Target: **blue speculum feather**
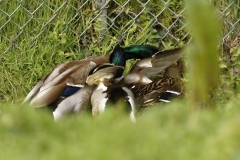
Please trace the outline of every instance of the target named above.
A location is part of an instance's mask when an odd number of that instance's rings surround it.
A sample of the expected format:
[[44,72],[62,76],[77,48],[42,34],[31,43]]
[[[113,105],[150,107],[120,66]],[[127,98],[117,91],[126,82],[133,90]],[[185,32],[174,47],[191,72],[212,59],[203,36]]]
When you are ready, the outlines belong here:
[[63,97],[67,97],[72,95],[77,92],[77,91],[81,89],[80,87],[68,86],[62,93],[60,96]]

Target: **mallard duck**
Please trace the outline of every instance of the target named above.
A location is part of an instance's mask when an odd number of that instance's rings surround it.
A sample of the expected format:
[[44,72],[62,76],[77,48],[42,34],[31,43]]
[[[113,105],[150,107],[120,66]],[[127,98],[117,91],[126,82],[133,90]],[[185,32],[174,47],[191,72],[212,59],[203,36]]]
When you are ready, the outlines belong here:
[[[52,102],[55,98],[59,96],[67,86],[72,86],[83,87],[90,71],[95,67],[105,63],[113,63],[114,65],[125,66],[127,60],[133,58],[139,59],[153,55],[153,54],[159,50],[155,47],[150,45],[136,45],[123,48],[119,46],[115,47],[112,53],[103,56],[91,57],[82,60],[66,62],[60,65],[48,74],[35,85],[35,86],[29,93],[26,97],[23,102],[24,103],[28,101],[36,107],[41,107],[46,105]],[[51,94],[50,100],[45,101],[45,97],[39,98],[46,94],[48,98],[48,93]],[[45,103],[39,103],[43,101]]]
[[133,65],[128,74],[124,77],[116,80],[118,82],[123,81],[120,83],[124,83],[127,84],[131,86],[136,85],[142,85],[151,83],[153,81],[149,78],[152,76],[163,71],[165,69],[179,60],[183,55],[182,50],[184,49],[182,48],[176,48],[170,50],[160,51],[156,52],[153,56],[141,59],[136,63]]
[[[107,72],[103,69],[112,69],[112,73],[113,72],[117,74],[118,70],[117,66],[110,66],[110,68],[98,67],[100,68],[95,69],[94,73],[88,77],[86,81],[89,86],[97,85],[98,87],[94,90],[92,94],[91,101],[93,109],[92,108],[93,116],[100,112],[104,111],[107,101],[115,102],[119,99],[123,99],[131,106],[132,110],[131,115],[133,121],[135,119],[134,114],[136,109],[135,108],[134,95],[129,88],[133,86],[144,85],[148,84],[153,82],[148,78],[152,75],[160,72],[178,60],[182,57],[182,53],[180,48],[176,49],[160,52],[155,53],[152,57],[144,58],[135,64],[132,68],[129,74],[119,80],[116,81],[116,75],[112,74],[110,75],[105,73]],[[171,94],[176,93],[172,91]],[[110,81],[111,79],[112,83],[109,83]],[[123,69],[120,72],[122,73]]]
[[181,81],[181,77],[183,73],[184,69],[184,64],[183,60],[179,60],[176,65],[171,65],[170,67],[166,68],[163,77],[157,78],[151,78],[152,82],[148,84],[135,86],[131,89],[135,96],[138,104],[140,106],[139,109],[140,110],[147,107],[147,106],[151,106],[151,105],[163,102],[164,103],[170,102],[171,99],[177,97],[182,97],[184,94],[185,89],[184,88],[183,82]]
[[[117,100],[122,99],[127,103],[128,108],[132,108],[131,115],[131,119],[135,122],[135,117],[134,115],[136,110],[135,101],[134,97],[135,97],[130,88],[133,86],[142,86],[146,85],[150,83],[153,86],[158,83],[153,82],[148,78],[152,75],[160,72],[181,58],[182,54],[181,49],[175,49],[162,52],[158,52],[152,56],[147,58],[144,58],[135,64],[127,75],[121,79],[115,82],[116,74],[120,70],[121,74],[123,70],[117,66],[102,66],[95,69],[93,73],[87,78],[86,83],[91,86],[97,85],[96,89],[93,91],[91,99],[92,108],[92,112],[94,116],[104,111],[108,101],[112,101],[112,103],[116,103]],[[165,92],[162,96],[167,95],[167,93],[172,94],[178,94],[178,92],[169,90]],[[155,95],[151,92],[141,97],[147,98],[150,94]],[[135,94],[138,100],[140,95]],[[108,74],[111,73],[106,71],[111,69],[112,73]],[[166,76],[168,71],[166,71]]]
[[[136,45],[123,48],[119,46],[115,47],[112,53],[103,56],[93,57],[89,57],[85,59],[74,61],[66,62],[58,66],[35,85],[35,86],[28,94],[24,100],[23,103],[29,102],[33,107],[38,108],[48,106],[52,107],[54,111],[58,107],[59,107],[54,114],[57,119],[67,112],[79,112],[87,102],[91,95],[92,91],[92,87],[86,86],[86,80],[88,76],[90,71],[94,68],[102,64],[111,62],[110,63],[124,67],[126,63],[126,60],[133,58],[137,58],[135,59],[151,56],[159,50],[155,47],[150,45]],[[115,77],[121,76],[124,70],[117,70]],[[63,106],[67,105],[71,106],[67,109]],[[75,97],[82,97],[79,99],[73,98]]]
[[118,100],[122,100],[127,108],[130,112],[130,117],[132,121],[135,121],[135,107],[134,96],[130,89],[126,87],[121,85],[113,84],[113,80],[119,70],[125,69],[121,66],[115,66],[112,64],[105,64],[101,66],[96,68],[87,79],[86,82],[89,86],[97,86],[94,90],[91,97],[92,111],[93,116],[95,116],[100,113],[104,112],[106,106],[109,106],[108,104],[111,103],[110,105],[111,106],[115,104]]
[[85,80],[88,75],[89,71],[100,63],[98,60],[104,61],[106,59],[102,56],[100,57],[96,57],[95,62],[94,62],[90,60],[84,60],[67,62],[60,65],[48,74],[40,81],[37,84],[29,93],[24,100],[23,103],[30,101],[30,105],[32,105],[37,108],[46,106],[50,104],[56,100],[67,87],[68,85],[73,86],[83,87],[85,83],[84,78]]

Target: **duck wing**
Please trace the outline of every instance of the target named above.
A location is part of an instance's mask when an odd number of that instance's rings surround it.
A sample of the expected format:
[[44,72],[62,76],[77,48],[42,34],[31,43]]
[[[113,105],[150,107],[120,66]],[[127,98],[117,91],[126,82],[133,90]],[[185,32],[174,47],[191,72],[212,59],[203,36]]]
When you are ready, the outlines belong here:
[[44,84],[44,81],[43,84],[35,95],[30,102],[30,105],[32,105],[37,108],[41,107],[46,106],[56,100],[56,99],[62,92],[66,87],[66,81],[67,77],[81,67],[83,66],[79,65],[76,65],[78,66],[74,66],[68,69],[57,76],[51,81],[48,82],[50,83]]
[[177,48],[175,49],[163,51],[160,51],[155,54],[151,57],[145,58],[141,60],[134,64],[130,71],[130,73],[133,72],[138,72],[147,77],[149,77],[155,74],[159,73],[177,61],[182,57],[182,48]]
[[[99,66],[105,63],[109,63],[109,59],[110,55],[108,53],[108,55],[93,57],[92,57],[78,61],[77,61],[75,65],[80,65],[84,66],[82,67],[68,77],[67,82],[68,85],[73,86],[83,87],[85,85],[87,77],[89,76],[89,72],[94,68],[97,66]],[[90,62],[94,62],[96,64],[90,64]]]
[[112,64],[108,63],[104,63],[106,64],[101,65],[94,69],[88,74],[91,74],[87,77],[86,82],[87,84],[91,86],[96,85],[97,85],[101,82],[106,83],[104,82],[108,83],[107,82],[112,80],[115,76],[118,70],[122,70],[125,68],[122,66],[116,66]]
[[26,103],[26,102],[30,101],[30,104],[36,105],[37,107],[41,107],[45,105],[47,105],[52,102],[60,95],[62,91],[66,88],[67,84],[74,86],[82,86],[84,85],[89,72],[89,71],[97,65],[99,65],[102,63],[109,62],[109,59],[110,55],[105,55],[103,56],[93,57],[86,59],[75,61],[66,62],[61,64],[43,78],[38,82],[28,94],[24,100],[22,104]]
[[93,90],[93,87],[86,85],[74,94],[73,95],[63,99],[57,106],[57,107],[53,113],[55,121],[56,120],[58,120],[65,116],[67,114],[71,112],[78,113],[82,111],[82,110],[86,110],[87,107],[89,102],[90,102],[90,98]]

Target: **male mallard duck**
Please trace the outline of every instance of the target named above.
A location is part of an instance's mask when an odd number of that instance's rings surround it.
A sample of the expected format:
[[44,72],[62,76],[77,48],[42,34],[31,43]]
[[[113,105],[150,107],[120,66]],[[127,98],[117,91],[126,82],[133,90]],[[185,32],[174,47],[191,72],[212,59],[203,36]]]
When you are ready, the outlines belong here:
[[155,47],[150,45],[136,45],[123,48],[118,46],[114,48],[113,53],[102,56],[92,57],[76,61],[72,61],[61,64],[56,68],[48,74],[41,80],[37,84],[29,93],[24,100],[23,103],[30,101],[30,103],[36,107],[40,107],[45,106],[49,104],[55,100],[64,90],[68,86],[74,86],[83,87],[90,71],[95,67],[105,63],[113,63],[114,65],[125,66],[127,60],[133,58],[139,59],[140,58],[148,57],[152,55],[159,50]]
[[[136,85],[150,84],[153,81],[148,78],[152,75],[160,72],[178,60],[182,57],[182,53],[180,48],[176,49],[160,52],[155,53],[152,57],[144,58],[134,65],[130,71],[130,73],[121,79],[116,81],[112,81],[117,77],[113,75],[115,74],[108,75],[104,69],[112,69],[113,72],[117,74],[118,70],[117,66],[110,66],[110,68],[100,67],[94,70],[93,74],[88,77],[86,81],[89,86],[97,85],[98,87],[93,91],[91,99],[93,115],[95,115],[100,112],[104,111],[107,101],[111,101],[115,102],[121,98],[122,98],[131,106],[132,110],[131,114],[132,120],[135,119],[134,116],[135,109],[134,96],[129,87]],[[123,69],[119,70],[122,74]],[[111,82],[113,83],[108,83]]]
[[178,65],[172,65],[165,70],[163,77],[159,78],[151,78],[152,82],[146,85],[142,85],[136,86],[131,89],[134,94],[136,98],[136,100],[140,106],[140,109],[145,108],[148,106],[158,103],[162,102],[167,103],[165,102],[170,102],[171,98],[178,97],[182,97],[184,94],[184,86],[182,80],[181,82],[181,77],[184,70],[184,64],[183,60],[179,60],[177,64]]
[[[155,47],[150,45],[136,45],[123,48],[118,46],[114,49],[112,53],[103,56],[93,57],[76,61],[66,62],[61,64],[48,74],[40,81],[36,84],[34,88],[30,91],[22,103],[30,102],[30,104],[36,108],[52,105],[54,110],[59,107],[54,113],[58,118],[61,114],[72,111],[75,112],[79,112],[87,102],[90,97],[92,91],[92,87],[86,86],[86,80],[88,76],[90,71],[95,67],[105,63],[112,63],[115,65],[122,66],[124,67],[126,63],[126,60],[133,58],[142,58],[151,56],[159,50]],[[123,70],[117,70],[116,77],[122,76]],[[60,106],[64,106],[67,105],[71,106],[67,109]],[[58,112],[56,111],[64,110],[60,108],[64,108],[65,111]],[[76,99],[75,97],[81,97],[80,99]]]
[[126,87],[115,84],[112,83],[114,78],[119,70],[125,69],[121,66],[115,66],[112,64],[104,64],[103,66],[97,67],[87,79],[86,82],[89,86],[97,86],[93,92],[91,97],[92,111],[93,116],[95,116],[99,113],[102,113],[108,105],[109,103],[113,103],[110,105],[114,105],[118,100],[122,100],[127,108],[131,113],[130,112],[130,117],[132,121],[135,121],[135,107],[134,96],[130,89]]

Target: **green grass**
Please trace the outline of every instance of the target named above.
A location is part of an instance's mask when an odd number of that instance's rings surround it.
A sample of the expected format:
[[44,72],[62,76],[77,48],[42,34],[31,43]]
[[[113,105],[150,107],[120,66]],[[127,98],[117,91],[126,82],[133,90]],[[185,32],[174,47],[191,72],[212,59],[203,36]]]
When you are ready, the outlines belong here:
[[7,113],[1,116],[0,123],[1,140],[0,147],[0,158],[6,160],[18,157],[19,160],[24,159],[108,159],[184,159],[182,160],[193,159],[199,160],[206,159],[212,160],[239,159],[240,142],[239,138],[240,132],[239,125],[240,109],[236,106],[240,105],[239,100],[233,100],[227,104],[224,108],[220,108],[213,112],[207,110],[203,110],[193,113],[189,112],[184,102],[178,101],[166,106],[153,108],[149,110],[137,118],[137,123],[132,123],[128,115],[119,114],[113,111],[107,111],[102,115],[94,119],[88,115],[79,115],[68,117],[57,123],[53,122],[52,117],[48,112],[33,110],[26,106],[20,109],[18,105],[7,105],[3,107],[11,107]]

